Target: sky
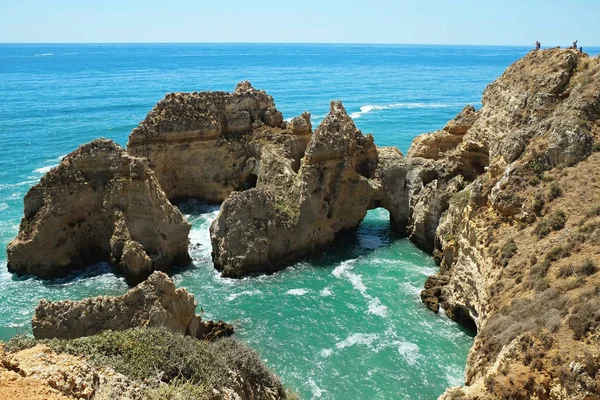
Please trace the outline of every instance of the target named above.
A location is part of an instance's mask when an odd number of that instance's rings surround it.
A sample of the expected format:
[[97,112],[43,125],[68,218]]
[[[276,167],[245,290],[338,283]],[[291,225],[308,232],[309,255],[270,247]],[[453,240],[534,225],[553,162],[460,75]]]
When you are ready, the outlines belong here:
[[583,47],[600,45],[600,0],[409,0],[305,0],[301,1],[243,0],[102,0],[0,0],[0,43],[46,43],[173,42],[364,43],[434,44],[531,45],[537,40],[548,46],[568,46],[576,39]]

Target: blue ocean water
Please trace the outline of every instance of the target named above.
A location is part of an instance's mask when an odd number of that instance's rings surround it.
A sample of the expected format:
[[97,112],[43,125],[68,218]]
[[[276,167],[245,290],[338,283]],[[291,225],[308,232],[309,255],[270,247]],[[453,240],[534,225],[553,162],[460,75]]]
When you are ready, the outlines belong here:
[[[272,95],[286,119],[310,110],[315,126],[328,112],[330,99],[342,100],[361,131],[374,134],[377,145],[394,145],[405,153],[415,135],[440,128],[467,104],[479,106],[483,87],[501,74],[506,67],[530,49],[517,47],[370,45],[207,44],[63,45],[0,45],[0,245],[4,248],[17,232],[26,191],[64,155],[93,138],[108,137],[125,146],[128,134],[166,93],[174,91],[233,90],[237,82],[245,79]],[[180,206],[193,224],[191,240],[200,247],[191,250],[194,264],[173,274],[177,283],[191,289],[209,317],[233,322],[238,328],[238,336],[250,343],[287,384],[304,398],[344,399],[353,398],[433,399],[449,385],[460,384],[471,337],[445,317],[433,315],[420,304],[419,291],[428,275],[436,271],[431,258],[389,230],[386,210],[372,210],[356,232],[345,234],[322,256],[300,262],[278,274],[235,281],[220,278],[211,266],[208,228],[219,207],[192,202]],[[6,272],[6,253],[0,251],[0,340],[28,330],[32,312],[40,298],[75,299],[102,294],[122,294],[128,288],[106,265],[98,265],[67,279],[51,281],[16,277]]]

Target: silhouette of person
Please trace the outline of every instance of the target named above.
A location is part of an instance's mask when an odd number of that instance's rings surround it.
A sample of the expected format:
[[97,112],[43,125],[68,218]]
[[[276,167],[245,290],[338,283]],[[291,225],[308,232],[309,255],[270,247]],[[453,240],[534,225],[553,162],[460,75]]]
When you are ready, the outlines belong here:
[[535,49],[536,51],[540,49],[541,45],[542,44],[538,41],[536,41],[536,47]]
[[573,49],[577,49],[578,48],[577,44],[578,40],[577,40],[573,42]]

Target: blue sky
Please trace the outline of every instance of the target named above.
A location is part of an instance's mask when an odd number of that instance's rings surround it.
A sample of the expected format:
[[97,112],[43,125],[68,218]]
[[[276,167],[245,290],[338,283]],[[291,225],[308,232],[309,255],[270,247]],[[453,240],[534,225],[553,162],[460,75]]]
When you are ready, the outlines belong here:
[[101,1],[75,0],[0,0],[0,42],[271,42],[465,44],[530,45],[538,39],[545,45],[568,45],[577,38],[582,46],[600,45],[600,0],[559,1],[555,0],[423,0],[419,1],[397,0],[320,0],[289,1],[253,0],[191,0],[175,1],[105,0]]

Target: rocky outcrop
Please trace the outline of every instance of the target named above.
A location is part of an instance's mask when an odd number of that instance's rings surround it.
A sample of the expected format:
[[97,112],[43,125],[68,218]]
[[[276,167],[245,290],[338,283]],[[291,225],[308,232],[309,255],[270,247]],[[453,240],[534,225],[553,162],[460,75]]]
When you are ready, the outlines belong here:
[[24,217],[21,222],[18,236],[7,246],[8,270],[21,275],[30,274],[45,278],[51,278],[67,274],[74,270],[96,262],[109,261],[119,269],[130,283],[140,282],[155,270],[166,270],[174,264],[186,265],[189,261],[187,248],[190,226],[179,211],[167,199],[146,160],[128,155],[121,147],[109,140],[100,139],[81,146],[62,160],[59,166],[48,172],[25,196]]
[[289,168],[297,170],[299,161],[303,154],[311,133],[310,115],[306,113],[288,123],[284,121],[271,96],[262,91],[254,89],[249,82],[239,82],[234,93],[218,92],[171,93],[158,103],[141,123],[131,133],[127,147],[128,152],[133,155],[147,158],[169,199],[194,198],[214,202],[223,202],[232,191],[249,189],[260,183],[261,153],[265,144],[277,145],[289,159]]
[[69,300],[53,302],[42,299],[36,308],[32,323],[33,332],[36,339],[59,338],[74,338],[94,335],[106,330],[120,331],[133,328],[163,327],[173,332],[198,338],[211,340],[233,334],[233,327],[222,322],[204,321],[195,313],[196,305],[193,295],[183,288],[177,289],[171,279],[163,272],[154,272],[148,279],[123,295],[116,297],[102,296],[76,301]]
[[[440,263],[440,274],[429,279],[421,296],[426,305],[436,312],[441,306],[450,317],[476,327],[477,337],[468,357],[465,387],[449,389],[441,398],[490,399],[577,399],[592,398],[600,394],[599,313],[600,243],[595,239],[599,225],[597,207],[600,190],[594,182],[600,178],[600,158],[592,152],[597,146],[600,130],[600,62],[572,50],[553,49],[532,52],[508,68],[500,78],[486,88],[480,111],[465,110],[442,131],[417,138],[409,153],[408,163],[421,159],[422,165],[411,172],[420,171],[421,180],[412,187],[409,233],[425,238]],[[461,138],[453,148],[447,137],[453,129]],[[417,234],[418,221],[424,221],[426,234]]]
[[[312,136],[297,172],[284,168],[280,161],[275,161],[270,171],[261,176],[262,185],[250,191],[233,193],[223,204],[219,215],[211,227],[211,239],[213,247],[213,258],[216,268],[222,270],[224,276],[238,277],[252,272],[274,272],[287,262],[315,251],[330,243],[337,232],[357,226],[364,217],[373,197],[374,189],[369,181],[374,176],[378,160],[378,154],[371,135],[364,135],[358,130],[340,102],[332,102],[330,112]],[[269,159],[277,160],[277,156],[270,154]],[[263,148],[263,158],[268,150]]]

